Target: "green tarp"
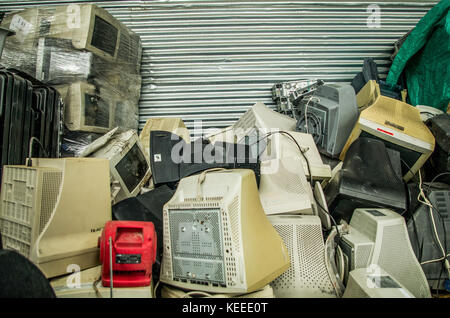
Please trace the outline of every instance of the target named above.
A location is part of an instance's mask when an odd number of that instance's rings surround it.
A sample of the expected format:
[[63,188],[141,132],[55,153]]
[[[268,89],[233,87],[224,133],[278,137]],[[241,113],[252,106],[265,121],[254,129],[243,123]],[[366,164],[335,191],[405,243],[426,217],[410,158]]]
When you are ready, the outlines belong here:
[[405,72],[409,101],[412,105],[428,105],[446,112],[450,98],[450,90],[449,86],[450,72],[450,0],[441,0],[438,4],[429,11],[419,22],[404,42],[394,60],[386,80],[387,84],[396,84],[403,71]]

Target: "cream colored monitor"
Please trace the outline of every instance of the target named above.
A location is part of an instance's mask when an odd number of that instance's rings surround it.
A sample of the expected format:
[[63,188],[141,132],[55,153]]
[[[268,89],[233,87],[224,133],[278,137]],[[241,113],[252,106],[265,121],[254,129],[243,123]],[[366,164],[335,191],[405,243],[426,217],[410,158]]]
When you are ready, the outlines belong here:
[[61,85],[54,87],[64,96],[65,110],[64,122],[68,129],[72,131],[79,131],[99,133],[106,133],[116,126],[114,121],[115,115],[115,105],[116,101],[113,95],[104,93],[97,90],[95,86],[86,82],[76,82],[71,84]]
[[377,266],[373,266],[368,268],[361,268],[352,270],[349,275],[349,279],[344,293],[342,298],[415,298],[408,290],[393,277],[391,276],[381,268]]
[[426,277],[412,249],[407,230],[404,218],[397,213],[387,209],[356,209],[353,214],[350,223],[349,233],[343,236],[341,242],[341,247],[348,261],[348,269],[350,273],[353,269],[370,267],[373,264],[379,266],[402,285],[417,298],[430,297],[430,292]]
[[254,128],[257,128],[261,130],[273,129],[277,129],[281,130],[290,131],[294,130],[296,126],[296,120],[288,116],[274,111],[269,108],[262,103],[258,102],[251,108],[232,126],[236,133],[240,135]]
[[[139,37],[122,23],[115,18],[106,10],[95,5],[89,4],[70,4],[72,5],[57,6],[50,29],[50,36],[59,38],[70,39],[74,48],[89,51],[111,62],[115,62],[119,64],[124,64],[130,68],[140,64],[141,56],[141,45]],[[132,73],[135,73],[134,68]]]
[[[110,287],[103,287],[101,279],[99,279],[101,275],[101,266],[97,266],[95,267],[78,272],[74,272],[65,276],[51,280],[50,283],[55,292],[57,298],[111,298]],[[141,287],[113,287],[113,298],[153,298],[153,282],[149,286]]]
[[335,298],[336,294],[325,263],[325,250],[321,222],[318,216],[296,215],[288,216],[286,215],[268,216],[271,223],[281,236],[287,247],[289,252],[291,264],[289,269],[271,283],[276,297],[280,298]]
[[359,137],[368,137],[382,140],[388,148],[399,151],[404,166],[403,181],[409,181],[413,176],[422,166],[433,152],[435,145],[435,141],[434,137],[428,128],[421,120],[419,110],[413,106],[398,100],[380,95],[379,86],[375,85],[376,93],[366,102],[370,105],[361,112],[359,118],[348,139],[340,155],[340,160],[344,160],[347,151],[351,144]]
[[169,285],[164,285],[161,289],[161,294],[162,298],[192,298],[196,297],[211,298],[275,298],[274,294],[273,289],[270,285],[267,285],[261,289],[258,290],[251,293],[241,294],[218,294],[201,292],[182,290]]
[[150,157],[150,137],[151,131],[165,131],[170,132],[179,136],[187,143],[190,143],[190,136],[189,132],[181,118],[173,118],[167,117],[165,118],[151,118],[147,120],[145,125],[140,133],[139,138],[144,149],[146,157],[149,159]]
[[[331,170],[330,166],[323,163],[320,154],[314,141],[312,135],[304,133],[292,131],[287,131],[288,135],[280,133],[274,133],[267,138],[267,145],[264,152],[262,153],[261,160],[282,159],[289,157],[300,158],[303,169],[309,180],[310,170],[314,179],[322,180],[331,178]],[[296,143],[297,142],[304,155],[300,151]],[[290,135],[295,139],[292,139],[289,135]],[[308,168],[308,162],[309,164],[309,169]]]
[[108,160],[89,158],[66,158],[64,159],[32,159],[32,167],[24,166],[5,166],[2,180],[0,210],[0,225],[3,241],[3,248],[15,250],[29,259],[40,268],[47,278],[66,274],[69,265],[77,264],[81,270],[99,265],[99,255],[98,240],[105,223],[111,219],[111,211]]
[[181,288],[216,293],[242,294],[249,293],[260,289],[282,274],[289,266],[289,256],[283,240],[270,223],[264,212],[260,202],[254,171],[245,169],[211,171],[184,178],[180,181],[175,194],[163,208],[163,255],[160,278],[161,282]]
[[99,158],[104,158],[109,160],[110,167],[111,187],[112,202],[115,204],[127,198],[136,196],[150,178],[150,163],[144,154],[144,150],[138,137],[134,130],[127,130],[127,131],[114,135],[105,145],[90,155],[90,157]]
[[300,158],[290,157],[282,159],[277,159],[261,162],[260,167],[261,175],[259,189],[260,199],[264,210],[267,215],[278,214],[314,214],[314,199],[311,187],[306,178]]

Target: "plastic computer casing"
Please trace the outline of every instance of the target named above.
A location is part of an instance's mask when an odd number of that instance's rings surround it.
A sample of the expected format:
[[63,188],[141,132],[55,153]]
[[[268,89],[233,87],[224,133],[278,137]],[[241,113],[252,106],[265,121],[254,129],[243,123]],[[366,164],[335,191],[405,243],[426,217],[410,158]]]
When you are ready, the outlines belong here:
[[79,131],[99,133],[106,133],[114,127],[116,106],[118,96],[114,96],[114,94],[104,94],[93,85],[89,83],[81,81],[65,85],[60,85],[56,86],[57,90],[64,96],[65,108],[65,124],[68,129],[72,131]]
[[290,157],[280,159],[275,159],[261,162],[261,176],[259,186],[259,193],[262,206],[267,215],[278,214],[315,214],[315,201],[311,187],[306,178],[300,158]]
[[415,298],[411,293],[394,278],[387,273],[381,268],[377,266],[372,266],[372,268],[360,268],[352,270],[349,275],[349,279],[344,293],[342,298]]
[[[415,107],[398,100],[381,95],[379,87],[375,85],[375,91],[365,105],[370,105],[366,109],[362,110],[358,119],[340,155],[340,160],[344,160],[348,149],[353,142],[360,136],[368,137],[382,140],[388,148],[399,151],[402,159],[407,165],[404,167],[403,176],[404,181],[409,181],[431,155],[435,146],[435,139],[431,132],[421,120],[419,110]],[[364,88],[360,91],[360,95],[363,92]]]
[[115,135],[102,147],[89,156],[96,158],[104,158],[109,160],[110,168],[112,202],[115,204],[127,198],[135,196],[139,194],[140,190],[146,183],[150,177],[150,163],[144,154],[144,150],[138,137],[134,130],[129,130]]
[[111,219],[111,211],[108,161],[104,159],[82,158],[45,159],[32,159],[32,166],[4,166],[1,191],[0,220],[4,248],[16,250],[36,264],[48,278],[66,274],[68,265],[76,264],[82,269],[93,267],[100,264],[99,259],[98,238],[105,223]]
[[[349,223],[353,212],[357,208],[388,208],[394,210],[399,213],[404,213],[407,208],[407,192],[401,176],[397,175],[387,151],[385,144],[381,141],[370,138],[359,137],[351,146],[341,168],[331,180],[325,189],[326,200],[331,213],[338,222],[342,219]],[[401,161],[398,157],[396,161]]]
[[[300,158],[304,173],[309,178],[311,171],[313,179],[323,180],[331,178],[331,169],[329,165],[323,163],[319,152],[311,134],[309,134],[293,131],[286,131],[290,135],[279,133],[275,133],[267,138],[267,145],[261,156],[261,160],[280,159],[295,157],[296,158]],[[295,143],[297,142],[303,152],[303,156]],[[291,135],[294,139],[292,141]]]
[[[444,113],[446,114],[441,114],[429,119],[426,123],[432,133],[435,137],[436,145],[435,149],[430,158],[430,163],[433,168],[437,174],[441,173],[450,172],[450,113]],[[439,180],[441,181],[449,183],[450,178],[448,177]]]
[[151,118],[147,120],[144,126],[139,135],[139,138],[144,149],[146,154],[147,158],[150,158],[150,135],[151,131],[165,131],[173,133],[181,137],[186,143],[190,143],[190,136],[189,132],[181,118],[174,118],[166,117],[164,118]]
[[333,158],[338,157],[352,129],[358,118],[358,109],[356,104],[355,93],[353,87],[347,84],[326,84],[318,87],[314,94],[301,100],[300,105],[299,120],[297,124],[297,130],[306,133],[312,134],[315,142],[320,152]]
[[[439,259],[443,257],[442,251],[436,238],[436,235],[433,229],[433,223],[429,206],[422,204],[418,208],[408,220],[407,223],[408,232],[412,247],[419,262],[425,262],[430,260]],[[447,254],[450,247],[450,236],[448,231],[450,230],[450,191],[435,190],[431,190],[427,196],[434,208],[432,211],[437,232],[443,248],[447,247]],[[447,272],[441,261],[421,265],[427,278],[430,288],[445,290],[444,283],[447,277]],[[446,229],[447,236],[444,235]],[[441,274],[441,280],[438,279]]]
[[255,176],[252,170],[242,169],[210,171],[182,179],[178,185],[176,193],[163,209],[164,236],[164,251],[160,279],[164,283],[185,289],[217,293],[241,294],[255,291],[265,286],[288,269],[290,263],[287,249],[282,239],[267,219],[260,202]]
[[281,114],[272,110],[262,103],[258,102],[252,106],[238,121],[234,123],[232,127],[239,139],[245,135],[251,130],[256,128],[263,131],[269,129],[277,129],[287,131],[291,131],[295,130],[296,120],[286,115]]
[[[122,23],[115,18],[106,10],[95,5],[89,4],[57,6],[54,15],[54,20],[51,24],[50,31],[51,36],[72,40],[72,45],[77,49],[89,51],[109,61],[129,65],[133,73],[138,74],[142,52],[141,48],[141,44],[139,36],[130,30]],[[135,65],[138,69],[132,70]]]
[[[101,280],[98,280],[101,274],[101,265],[78,272],[75,272],[66,276],[65,276],[51,280],[50,283],[55,292],[57,298],[110,298],[110,287],[103,287]],[[127,287],[113,288],[113,298],[153,298],[153,280],[150,286],[140,287]]]
[[395,212],[387,209],[368,209],[356,209],[353,214],[350,224],[349,233],[342,236],[341,243],[341,247],[347,260],[348,267],[348,272],[358,268],[369,268],[373,264],[380,267],[393,278],[406,288],[411,294],[418,298],[426,298],[431,296],[426,277],[415,255],[410,242],[406,225],[404,218]]
[[288,249],[291,265],[289,269],[271,283],[275,296],[279,298],[335,298],[336,294],[325,263],[325,249],[321,222],[318,216],[308,215],[272,215],[267,217],[282,238]]

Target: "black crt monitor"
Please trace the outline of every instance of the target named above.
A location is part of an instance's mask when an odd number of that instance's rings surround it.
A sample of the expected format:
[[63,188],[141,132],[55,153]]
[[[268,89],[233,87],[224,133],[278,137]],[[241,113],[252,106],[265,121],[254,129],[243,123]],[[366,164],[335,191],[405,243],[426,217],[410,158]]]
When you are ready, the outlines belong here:
[[[430,158],[429,162],[434,171],[433,172],[434,176],[435,175],[443,173],[450,172],[450,116],[449,112],[444,114],[438,115],[427,120],[426,123],[435,138],[435,148],[433,153]],[[440,177],[439,181],[445,181],[446,183],[450,183],[450,175],[445,175]]]
[[[413,249],[419,263],[442,258],[443,257],[442,250],[437,240],[433,225],[433,221],[430,214],[433,213],[434,221],[439,239],[447,256],[450,252],[450,190],[443,191],[439,190],[427,191],[427,196],[434,208],[431,213],[429,207],[423,204],[420,205],[407,222],[408,235]],[[448,273],[442,261],[424,264],[421,266],[427,278],[430,288],[442,290],[445,289],[444,284],[445,280],[448,279]]]
[[178,182],[182,178],[201,172],[205,170],[214,168],[237,169],[252,169],[255,173],[258,185],[260,173],[258,152],[251,145],[226,143],[220,142],[212,144],[204,140],[197,140],[191,143],[187,143],[179,136],[170,132],[164,131],[151,131],[150,138],[150,159],[153,181],[155,185]]
[[185,151],[183,161],[180,165],[180,179],[212,168],[239,169],[250,169],[254,171],[257,183],[259,186],[260,174],[260,167],[258,157],[258,152],[253,152],[250,145],[243,143],[238,143],[216,142],[214,144],[208,143],[204,143],[200,141],[197,141],[189,144]]
[[175,149],[179,155],[185,145],[185,141],[183,139],[176,135],[166,131],[151,131],[150,136],[150,161],[153,181],[155,185],[165,183],[180,181],[179,162],[172,160],[172,149]]
[[352,79],[351,84],[351,85],[354,89],[356,94],[360,91],[369,80],[376,80],[378,83],[379,77],[377,65],[374,61],[373,58],[365,58],[363,63],[363,67],[361,72],[357,73],[357,75]]
[[402,95],[401,93],[404,88],[400,85],[389,85],[384,81],[380,79],[378,71],[378,67],[372,58],[365,58],[363,64],[362,71],[358,73],[352,80],[351,85],[354,89],[356,94],[364,87],[367,82],[371,80],[375,80],[379,84],[380,90],[381,95],[385,96],[399,100],[402,100]]
[[407,208],[407,194],[405,184],[402,179],[394,169],[391,160],[395,160],[394,156],[390,157],[383,142],[369,138],[360,137],[353,142],[349,149],[351,156],[346,155],[342,168],[330,182],[325,189],[326,200],[330,211],[337,221],[342,219],[349,223],[353,212],[357,208],[388,208],[402,214]]

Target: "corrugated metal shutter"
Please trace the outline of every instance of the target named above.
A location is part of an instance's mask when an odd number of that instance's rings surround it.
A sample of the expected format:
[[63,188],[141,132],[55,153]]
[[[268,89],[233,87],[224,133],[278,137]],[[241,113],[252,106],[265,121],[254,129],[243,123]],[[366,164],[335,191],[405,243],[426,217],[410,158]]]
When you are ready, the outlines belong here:
[[[230,125],[246,110],[258,100],[273,108],[270,90],[275,82],[309,78],[320,78],[327,82],[348,82],[361,68],[364,57],[374,57],[380,68],[382,75],[386,75],[390,63],[389,56],[392,52],[394,42],[412,28],[436,2],[410,2],[376,1],[381,10],[381,28],[368,28],[367,21],[370,14],[366,9],[372,2],[278,1],[117,1],[111,2],[93,1],[106,9],[140,35],[143,43],[142,75],[143,81],[140,104],[140,129],[149,117],[171,116],[182,117],[189,129],[194,128],[194,121],[202,120],[203,127],[224,127]],[[0,3],[0,10],[15,10],[34,5],[58,4],[87,1],[5,1]]]

